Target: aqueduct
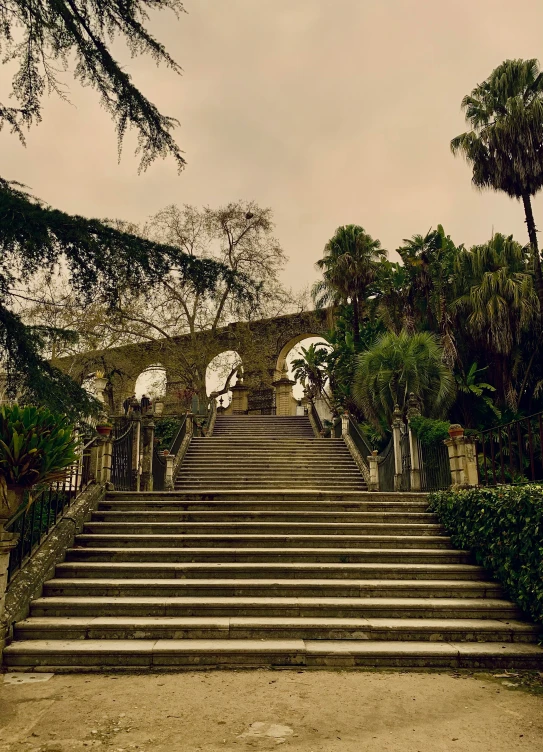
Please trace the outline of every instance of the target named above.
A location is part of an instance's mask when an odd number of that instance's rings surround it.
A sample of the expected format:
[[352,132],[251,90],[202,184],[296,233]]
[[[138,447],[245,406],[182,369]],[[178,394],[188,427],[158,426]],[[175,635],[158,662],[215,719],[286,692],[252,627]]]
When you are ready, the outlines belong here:
[[153,340],[107,349],[86,352],[54,361],[54,365],[68,373],[80,384],[92,373],[101,370],[108,376],[111,408],[119,410],[123,400],[134,392],[137,378],[146,369],[158,363],[165,368],[166,376],[166,406],[173,410],[179,395],[185,389],[200,388],[205,381],[206,368],[215,357],[226,351],[237,351],[242,361],[244,398],[251,412],[267,411],[277,397],[277,414],[290,414],[291,407],[287,398],[291,391],[292,382],[287,382],[285,368],[287,355],[296,344],[308,337],[322,337],[331,328],[326,310],[304,312],[248,322],[236,322],[219,329]]

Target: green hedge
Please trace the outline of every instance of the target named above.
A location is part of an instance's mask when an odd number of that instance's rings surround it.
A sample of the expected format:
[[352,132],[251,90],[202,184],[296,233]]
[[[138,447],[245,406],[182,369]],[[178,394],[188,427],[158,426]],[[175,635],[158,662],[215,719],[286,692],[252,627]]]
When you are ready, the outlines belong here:
[[418,438],[421,444],[425,446],[433,446],[440,443],[449,438],[448,430],[450,426],[450,422],[427,418],[423,416],[415,416],[410,419],[410,426],[413,432]]
[[522,486],[503,486],[496,488],[473,488],[464,490],[436,492],[430,495],[430,507],[438,516],[451,536],[454,545],[474,552],[477,562],[489,570],[501,582],[509,596],[513,600],[536,621],[543,622],[543,485],[526,485]]

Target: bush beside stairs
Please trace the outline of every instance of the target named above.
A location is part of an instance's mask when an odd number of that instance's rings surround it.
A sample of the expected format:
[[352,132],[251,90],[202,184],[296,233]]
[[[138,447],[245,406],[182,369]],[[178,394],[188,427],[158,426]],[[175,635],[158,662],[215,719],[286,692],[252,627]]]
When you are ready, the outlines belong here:
[[343,441],[315,438],[307,417],[217,417],[213,438],[194,438],[177,477],[175,492],[153,493],[112,492],[107,495],[37,600],[32,603],[29,617],[16,625],[14,642],[4,650],[8,670],[31,671],[183,670],[206,667],[543,668],[543,649],[537,645],[541,629],[523,619],[522,614],[466,552],[454,549],[427,505],[425,494],[369,492]]

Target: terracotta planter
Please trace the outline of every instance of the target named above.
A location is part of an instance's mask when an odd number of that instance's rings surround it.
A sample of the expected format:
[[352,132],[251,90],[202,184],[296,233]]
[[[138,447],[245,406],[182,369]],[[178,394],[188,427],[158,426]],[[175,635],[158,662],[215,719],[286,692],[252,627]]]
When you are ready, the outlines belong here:
[[96,427],[96,431],[101,435],[108,436],[111,434],[112,430],[112,426],[104,425],[97,425]]
[[19,486],[7,487],[5,495],[0,490],[0,521],[4,521],[11,518],[22,503],[24,498],[25,489]]
[[449,427],[448,432],[450,437],[452,438],[463,437],[464,435],[464,429],[461,425],[457,424],[453,424]]

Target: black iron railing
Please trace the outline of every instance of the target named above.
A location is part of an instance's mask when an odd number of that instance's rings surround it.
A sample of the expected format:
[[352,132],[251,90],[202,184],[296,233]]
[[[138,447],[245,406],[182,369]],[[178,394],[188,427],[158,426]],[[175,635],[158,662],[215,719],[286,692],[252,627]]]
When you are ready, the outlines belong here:
[[543,411],[479,433],[478,456],[479,484],[489,486],[507,483],[518,484],[543,481]]
[[[153,462],[152,466],[153,482],[153,490],[158,491],[162,491],[165,489],[166,463],[165,453],[160,451],[155,447],[153,453]],[[186,435],[187,427],[187,418],[186,413],[182,418],[177,432],[167,453],[176,456]]]
[[427,492],[448,489],[452,485],[452,480],[448,450],[446,446],[442,443],[436,443],[429,445],[422,445],[419,440],[418,445],[421,491]]
[[[91,474],[91,450],[97,436],[93,436],[86,443],[82,442],[79,451],[80,457],[79,461],[70,466],[63,481],[36,487],[27,492],[20,508],[8,522],[5,528],[19,535],[18,541],[9,558],[8,581],[32,555],[78,496],[85,490],[94,479]],[[29,494],[32,494],[32,502],[29,506]]]
[[394,491],[395,462],[394,447],[394,441],[392,436],[389,443],[378,458],[378,470],[379,490],[384,491]]
[[322,435],[324,430],[322,421],[318,413],[315,405],[312,399],[309,402],[309,410],[312,418],[317,428],[319,435]]
[[124,431],[116,436],[113,441],[112,452],[112,459],[111,480],[115,490],[136,490],[136,476],[137,470],[134,466],[134,434],[139,425],[137,422],[129,420]]
[[360,455],[368,467],[369,465],[367,457],[372,454],[372,451],[353,417],[349,414],[349,434],[356,446]]

